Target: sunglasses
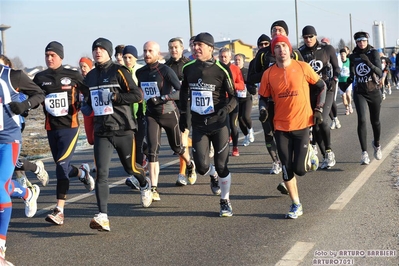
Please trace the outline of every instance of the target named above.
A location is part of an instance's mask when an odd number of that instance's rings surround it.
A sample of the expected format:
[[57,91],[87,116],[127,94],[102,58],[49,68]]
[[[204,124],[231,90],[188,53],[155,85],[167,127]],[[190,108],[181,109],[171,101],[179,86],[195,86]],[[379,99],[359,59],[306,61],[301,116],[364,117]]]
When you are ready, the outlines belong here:
[[303,36],[303,39],[310,39],[314,37],[314,35],[306,35],[308,36]]
[[267,46],[271,43],[267,42],[263,42],[259,43],[259,46]]

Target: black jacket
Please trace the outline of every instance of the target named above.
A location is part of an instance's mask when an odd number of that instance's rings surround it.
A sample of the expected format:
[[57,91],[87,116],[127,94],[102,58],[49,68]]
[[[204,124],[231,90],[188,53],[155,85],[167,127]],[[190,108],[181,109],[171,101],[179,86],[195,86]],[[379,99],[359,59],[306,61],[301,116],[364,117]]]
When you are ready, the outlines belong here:
[[[136,122],[132,116],[130,104],[141,102],[143,99],[142,91],[137,86],[133,80],[131,74],[127,68],[109,60],[109,61],[103,64],[96,64],[96,67],[89,72],[85,78],[84,83],[92,92],[100,88],[105,88],[110,84],[110,91],[114,93],[116,97],[112,100],[113,110],[114,110],[113,114],[106,115],[94,116],[94,134],[98,136],[103,136],[124,135],[131,134],[137,127]],[[98,101],[95,96],[91,96],[86,90],[85,94],[85,98],[90,106],[94,106]]]

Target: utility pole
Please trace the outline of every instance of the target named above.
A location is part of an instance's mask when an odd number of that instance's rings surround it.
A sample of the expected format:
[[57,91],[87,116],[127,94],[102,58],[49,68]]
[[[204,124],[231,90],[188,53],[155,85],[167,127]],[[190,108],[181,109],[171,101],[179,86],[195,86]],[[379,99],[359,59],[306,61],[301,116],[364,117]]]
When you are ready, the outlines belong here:
[[193,35],[194,36],[193,30],[192,17],[192,11],[191,4],[191,0],[188,0],[189,10],[189,17],[190,33],[190,39]]
[[352,20],[351,13],[349,14],[350,24],[350,47],[352,52],[353,50],[353,44],[352,35],[353,37],[352,30]]
[[5,55],[6,55],[6,48],[5,35],[4,31],[10,28],[11,28],[11,26],[7,26],[7,25],[2,24],[0,25],[1,37],[2,47],[0,48],[2,48],[0,52]]
[[298,27],[298,19],[297,4],[297,0],[295,0],[295,10],[296,26],[296,34],[297,50],[299,47],[299,42]]

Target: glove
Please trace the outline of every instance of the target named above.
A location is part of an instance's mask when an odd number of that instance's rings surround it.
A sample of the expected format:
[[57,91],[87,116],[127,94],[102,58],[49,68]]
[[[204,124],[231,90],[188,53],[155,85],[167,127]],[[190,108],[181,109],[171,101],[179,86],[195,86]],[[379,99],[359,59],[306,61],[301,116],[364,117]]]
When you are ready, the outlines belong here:
[[218,121],[220,123],[224,123],[226,120],[228,113],[229,113],[227,107],[224,107],[220,109],[217,114],[218,116],[217,122]]
[[9,105],[10,108],[13,113],[18,115],[23,113],[31,108],[31,105],[29,101],[27,100],[26,100],[22,102],[10,102]]
[[110,90],[99,90],[98,97],[99,95],[99,100],[103,102],[104,103],[109,103],[113,97],[113,94],[115,93],[108,91]]
[[181,132],[185,132],[186,131],[184,130],[188,128],[187,119],[187,115],[182,113],[181,115],[180,113],[179,123],[179,127]]
[[80,109],[83,115],[84,114],[86,116],[90,116],[93,110],[92,111],[92,107],[83,100],[81,103],[81,107]]
[[322,112],[323,111],[318,108],[315,108],[314,112],[313,116],[314,114],[313,120],[314,124],[321,124],[323,121]]
[[158,105],[166,103],[165,102],[161,97],[158,96],[150,98],[150,100],[154,105]]
[[25,118],[29,115],[29,111],[26,111],[20,114],[20,115]]
[[265,108],[261,108],[263,109],[260,109],[259,119],[262,123],[266,122],[266,121],[268,117],[268,112]]
[[362,60],[370,67],[374,66],[373,65],[370,60],[366,54],[361,54],[359,55]]

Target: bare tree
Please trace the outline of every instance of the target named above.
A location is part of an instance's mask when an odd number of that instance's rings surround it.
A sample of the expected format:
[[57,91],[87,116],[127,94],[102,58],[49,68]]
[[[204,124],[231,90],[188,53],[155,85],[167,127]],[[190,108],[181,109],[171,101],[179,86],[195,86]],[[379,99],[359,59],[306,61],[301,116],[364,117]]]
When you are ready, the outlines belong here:
[[24,66],[20,58],[18,57],[16,57],[9,60],[12,62],[12,65],[14,69],[18,69],[22,70],[24,67]]

